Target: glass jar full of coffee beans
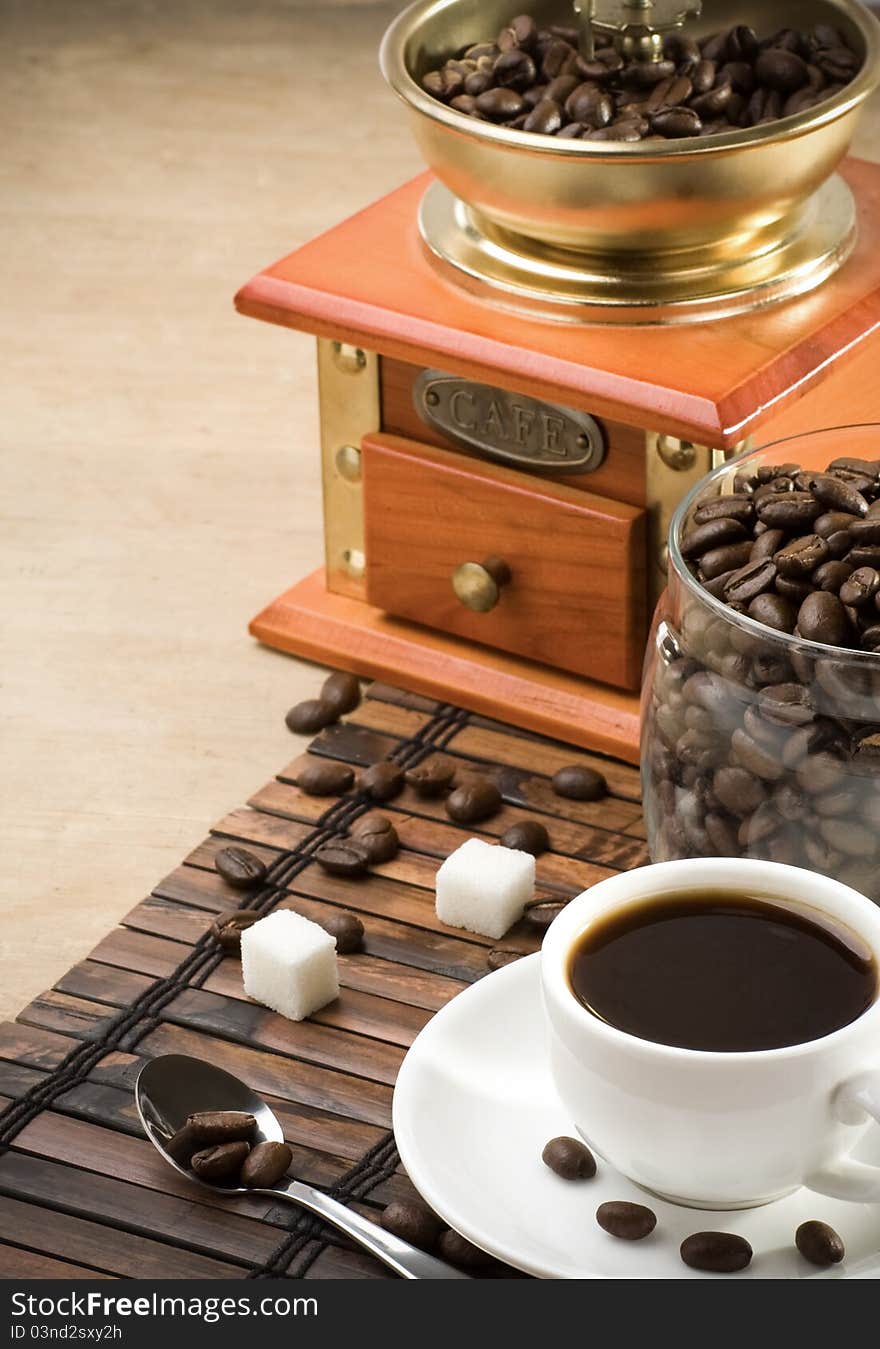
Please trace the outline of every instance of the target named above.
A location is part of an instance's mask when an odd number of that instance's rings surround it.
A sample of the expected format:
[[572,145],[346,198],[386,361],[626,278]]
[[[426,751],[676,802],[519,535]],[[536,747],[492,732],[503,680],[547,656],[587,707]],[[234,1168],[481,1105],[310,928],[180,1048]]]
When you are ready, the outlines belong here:
[[746,856],[793,864],[834,876],[880,902],[880,425],[835,428],[797,436],[742,456],[705,478],[680,506],[670,529],[668,585],[657,609],[647,651],[642,710],[642,776],[649,845],[653,860],[708,856]]

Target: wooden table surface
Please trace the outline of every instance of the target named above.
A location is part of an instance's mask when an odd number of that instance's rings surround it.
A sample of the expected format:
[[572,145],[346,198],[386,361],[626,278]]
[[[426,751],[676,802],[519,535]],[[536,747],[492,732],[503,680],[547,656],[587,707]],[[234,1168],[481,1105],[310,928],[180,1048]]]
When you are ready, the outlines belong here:
[[[237,287],[261,267],[419,171],[421,160],[376,69],[375,48],[397,4],[293,0],[179,0],[175,3],[31,0],[4,7],[0,25],[0,266],[5,304],[0,312],[3,474],[0,586],[4,616],[0,668],[3,768],[0,804],[0,954],[4,959],[0,1014],[12,1015],[89,951],[230,805],[299,748],[282,724],[286,706],[317,689],[322,672],[252,644],[246,622],[267,600],[321,561],[314,353],[309,339],[237,318],[230,302]],[[853,150],[880,159],[876,104]],[[315,116],[330,69],[336,90],[332,108]]]

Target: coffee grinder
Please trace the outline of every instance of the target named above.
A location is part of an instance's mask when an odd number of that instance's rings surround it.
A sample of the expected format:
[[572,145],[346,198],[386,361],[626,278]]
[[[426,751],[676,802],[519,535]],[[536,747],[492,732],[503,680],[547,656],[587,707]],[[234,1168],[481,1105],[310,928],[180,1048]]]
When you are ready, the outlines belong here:
[[[256,638],[284,651],[411,688],[522,727],[637,762],[640,671],[649,616],[665,576],[664,542],[672,510],[701,475],[744,448],[810,428],[876,419],[880,410],[880,166],[845,158],[861,108],[880,78],[880,24],[855,0],[731,4],[716,0],[580,0],[585,45],[598,28],[640,59],[654,60],[671,28],[696,37],[741,22],[759,30],[833,23],[863,60],[859,75],[827,101],[778,121],[701,138],[633,143],[566,141],[467,118],[426,94],[420,79],[451,56],[497,32],[523,6],[522,0],[419,0],[394,21],[381,48],[384,74],[401,101],[430,170],[255,276],[235,297],[241,313],[317,336],[326,565],[275,599],[250,624]],[[540,24],[572,24],[571,0],[535,0],[529,10]]]

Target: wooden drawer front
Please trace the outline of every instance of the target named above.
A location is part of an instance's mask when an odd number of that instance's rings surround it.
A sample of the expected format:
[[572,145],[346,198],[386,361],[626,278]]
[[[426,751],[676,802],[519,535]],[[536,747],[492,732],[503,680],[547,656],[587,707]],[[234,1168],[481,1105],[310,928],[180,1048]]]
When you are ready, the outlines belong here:
[[[379,433],[365,437],[362,447],[367,601],[382,610],[482,643],[625,688],[638,688],[646,629],[645,514],[637,508],[406,439]],[[452,588],[452,574],[461,563],[476,562],[493,555],[503,558],[512,573],[494,610],[475,613],[460,602]]]

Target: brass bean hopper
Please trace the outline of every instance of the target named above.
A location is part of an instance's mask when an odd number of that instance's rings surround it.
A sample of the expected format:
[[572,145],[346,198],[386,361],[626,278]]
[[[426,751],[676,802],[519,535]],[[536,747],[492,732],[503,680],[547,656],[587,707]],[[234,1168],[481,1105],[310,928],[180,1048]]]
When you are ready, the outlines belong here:
[[773,123],[690,139],[628,143],[556,139],[468,118],[428,95],[421,87],[422,76],[471,43],[489,39],[519,10],[527,7],[538,23],[572,24],[572,5],[564,0],[418,0],[390,26],[380,56],[386,78],[408,108],[412,130],[437,180],[422,201],[419,227],[429,255],[447,278],[497,305],[549,317],[588,322],[665,322],[719,317],[806,292],[829,277],[852,251],[856,211],[850,191],[834,171],[849,147],[862,106],[880,79],[880,24],[857,0],[747,0],[732,7],[727,0],[706,0],[698,7],[683,0],[581,0],[580,20],[588,50],[593,30],[613,31],[619,46],[643,59],[655,59],[670,28],[693,38],[743,22],[764,35],[784,26],[835,25],[864,61],[854,80],[826,101]]

